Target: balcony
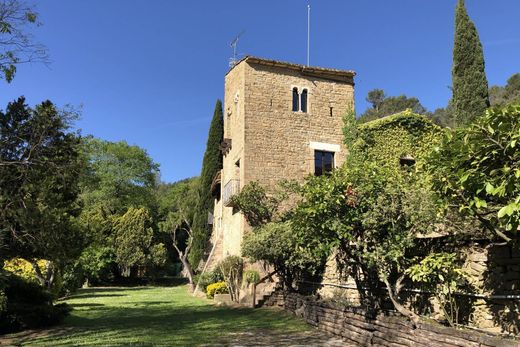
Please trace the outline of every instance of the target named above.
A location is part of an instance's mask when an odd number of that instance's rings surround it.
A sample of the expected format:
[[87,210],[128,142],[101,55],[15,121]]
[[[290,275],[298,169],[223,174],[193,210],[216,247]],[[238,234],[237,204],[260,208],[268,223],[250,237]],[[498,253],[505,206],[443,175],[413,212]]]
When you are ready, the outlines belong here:
[[238,179],[231,179],[225,184],[223,192],[223,202],[224,206],[229,207],[234,207],[232,201],[231,202],[231,197],[239,193],[240,193],[240,180]]

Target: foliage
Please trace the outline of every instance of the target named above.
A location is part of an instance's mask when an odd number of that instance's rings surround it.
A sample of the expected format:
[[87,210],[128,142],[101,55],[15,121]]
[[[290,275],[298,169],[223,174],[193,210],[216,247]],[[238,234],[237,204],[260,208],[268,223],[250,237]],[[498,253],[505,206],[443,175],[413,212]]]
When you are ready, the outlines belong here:
[[4,78],[8,83],[12,81],[17,70],[18,65],[26,63],[41,62],[48,63],[48,55],[44,46],[35,42],[30,32],[30,27],[39,25],[38,20],[38,15],[31,6],[20,0],[4,0],[0,2],[0,78]]
[[152,212],[155,208],[154,191],[159,170],[159,166],[153,161],[145,150],[137,146],[130,146],[125,141],[111,142],[87,137],[83,142],[83,149],[89,162],[87,172],[82,181],[82,200],[85,206],[82,218],[89,226],[95,226],[107,221],[111,215],[121,215],[130,207],[146,207]]
[[221,260],[217,265],[218,269],[222,274],[227,287],[233,301],[238,302],[239,298],[240,287],[242,282],[243,262],[242,258],[238,256],[229,256]]
[[[36,274],[34,269],[30,262],[22,258],[12,258],[4,263],[4,270],[5,270],[18,276],[27,281],[37,283]],[[45,271],[49,263],[45,260],[41,259],[36,261],[41,270]]]
[[215,176],[222,168],[222,154],[220,151],[220,145],[223,139],[223,119],[222,104],[220,100],[217,100],[212,121],[210,125],[200,178],[199,195],[199,199],[196,206],[196,211],[193,222],[193,249],[190,255],[190,263],[197,266],[203,257],[210,237],[211,231],[208,227],[207,221],[208,219],[208,213],[213,213],[214,199],[211,193],[211,185]]
[[439,194],[446,196],[452,204],[456,205],[460,211],[478,218],[486,229],[506,240],[516,235],[520,222],[520,170],[518,163],[520,156],[520,105],[512,105],[507,107],[490,109],[469,127],[447,132],[442,144],[435,148],[429,166],[429,170],[435,179],[435,187]]
[[277,197],[269,196],[264,188],[256,182],[253,181],[244,186],[239,194],[235,194],[230,198],[235,207],[241,211],[251,227],[258,227],[267,223],[272,220],[278,208],[280,201]]
[[227,294],[229,293],[227,285],[225,281],[221,281],[219,282],[213,283],[208,285],[206,290],[206,294],[207,298],[212,299],[213,299],[215,294]]
[[262,261],[272,266],[277,273],[282,279],[288,289],[293,288],[294,280],[299,279],[307,274],[315,274],[324,262],[321,256],[315,257],[308,247],[303,247],[302,243],[297,235],[294,231],[290,222],[270,222],[250,232],[245,234],[242,244],[242,254],[252,262]]
[[260,274],[255,270],[246,270],[243,275],[244,279],[247,284],[257,284],[260,280]]
[[202,292],[206,292],[207,290],[207,286],[212,283],[220,282],[224,280],[224,278],[219,268],[217,266],[213,271],[205,272],[195,276],[194,281],[198,284],[199,288]]
[[95,285],[106,284],[113,280],[113,269],[117,264],[114,249],[110,246],[100,246],[90,245],[84,249],[78,261],[79,268],[85,277],[88,285]]
[[[164,246],[159,246],[160,242],[152,231],[152,236],[148,233],[149,229],[155,227],[155,218],[157,214],[157,205],[155,193],[158,170],[158,164],[154,163],[145,150],[137,146],[131,146],[124,142],[111,142],[88,137],[81,143],[84,154],[88,159],[88,165],[81,181],[81,199],[83,206],[80,220],[86,232],[89,243],[86,250],[82,255],[81,265],[88,281],[95,283],[105,283],[113,277],[113,262],[116,263],[116,252],[122,257],[122,248],[129,246],[115,243],[119,236],[116,229],[117,224],[121,224],[123,215],[132,209],[133,213],[137,209],[146,209],[148,214],[146,232],[142,237],[147,238],[154,237],[154,243],[150,243],[150,247],[160,247],[146,250],[127,256],[140,258],[139,264],[153,265],[156,258],[161,263],[166,259],[159,254],[155,258],[151,253],[164,251]],[[123,231],[120,226],[119,234],[129,233],[128,237],[122,237],[132,243],[132,231]],[[120,264],[124,268],[128,275],[129,269],[126,265]],[[132,253],[132,246],[127,251]],[[142,252],[147,253],[144,257]]]
[[52,262],[52,268],[57,270],[69,261],[77,256],[83,245],[81,229],[76,220],[81,208],[78,199],[80,178],[86,164],[80,152],[80,136],[70,131],[71,122],[78,116],[73,112],[58,110],[49,100],[32,109],[27,106],[23,97],[14,102],[9,103],[5,112],[0,112],[0,246],[5,247],[2,257],[22,257],[29,260],[43,258]]
[[458,308],[454,295],[464,283],[465,277],[463,270],[457,266],[457,255],[453,253],[434,253],[427,256],[418,263],[408,268],[406,272],[413,282],[419,284],[427,290],[434,292],[435,296],[441,305],[445,316],[451,326],[455,326],[458,321]]
[[343,118],[343,135],[344,143],[348,149],[352,148],[359,136],[358,131],[358,126],[354,109],[348,109]]
[[190,256],[194,240],[192,226],[194,217],[196,213],[197,193],[199,186],[199,180],[195,178],[186,180],[171,185],[169,190],[163,194],[159,201],[161,208],[159,226],[160,231],[171,239],[171,244],[183,266],[183,271],[187,276],[192,289],[195,289],[194,272],[192,265],[190,261]]
[[511,76],[504,87],[496,86],[492,86],[489,90],[489,94],[490,102],[492,106],[504,106],[515,103],[518,104],[520,103],[520,73],[516,73]]
[[118,264],[125,270],[128,276],[129,270],[132,266],[138,265],[157,264],[155,265],[163,264],[165,260],[165,252],[156,248],[164,248],[163,244],[153,244],[153,238],[152,219],[148,211],[144,208],[129,208],[127,212],[122,216],[115,219],[114,226],[114,250]]
[[410,98],[404,95],[393,97],[387,97],[383,90],[377,89],[369,91],[366,101],[372,104],[372,108],[367,109],[360,117],[358,121],[364,123],[368,122],[404,111],[409,109],[413,112],[419,114],[426,114],[427,112],[418,99],[414,97]]
[[0,333],[11,332],[31,328],[31,329],[45,327],[59,323],[69,311],[67,304],[53,305],[51,295],[40,286],[33,282],[29,282],[15,275],[8,276],[5,292],[7,300],[6,310],[0,313]]
[[415,114],[409,111],[405,111],[388,117],[358,126],[358,139],[352,147],[351,155],[360,155],[367,160],[378,162],[382,165],[387,165],[391,167],[395,170],[400,170],[401,166],[400,159],[405,156],[411,156],[415,161],[415,165],[420,171],[433,146],[440,142],[442,135],[441,128],[431,122],[427,117]]
[[452,77],[452,102],[457,126],[464,126],[469,124],[479,116],[482,115],[489,106],[488,83],[485,73],[485,67],[483,51],[479,36],[474,24],[469,17],[464,4],[464,0],[459,0],[457,5],[455,17],[455,33],[453,54]]

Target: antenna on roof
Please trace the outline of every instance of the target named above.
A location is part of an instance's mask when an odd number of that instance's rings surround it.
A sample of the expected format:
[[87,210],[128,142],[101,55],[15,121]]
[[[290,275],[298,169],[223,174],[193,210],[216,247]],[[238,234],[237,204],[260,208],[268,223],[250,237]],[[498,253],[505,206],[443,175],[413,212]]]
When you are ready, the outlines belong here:
[[229,61],[229,67],[233,67],[238,62],[237,55],[237,46],[239,39],[245,32],[245,30],[243,30],[231,41],[230,45],[233,49],[233,56]]
[[310,63],[310,17],[311,7],[309,3],[307,7],[308,11],[308,20],[307,41],[307,67],[309,67]]

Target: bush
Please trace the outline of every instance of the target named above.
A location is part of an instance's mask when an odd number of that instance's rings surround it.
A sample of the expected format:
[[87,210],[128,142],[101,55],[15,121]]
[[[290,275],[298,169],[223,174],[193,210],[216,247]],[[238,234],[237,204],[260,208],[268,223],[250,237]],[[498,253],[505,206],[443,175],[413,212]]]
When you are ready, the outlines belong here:
[[259,282],[260,278],[260,276],[258,272],[254,270],[248,270],[244,272],[244,278],[247,284],[255,284]]
[[213,283],[219,282],[224,280],[222,273],[218,267],[217,268],[210,272],[206,272],[202,274],[198,275],[196,275],[194,279],[195,283],[198,283],[200,291],[206,292],[209,285]]
[[230,291],[232,301],[238,302],[239,298],[239,293],[242,280],[243,265],[243,261],[241,257],[237,256],[228,256],[221,261],[217,266],[217,267],[221,272],[228,287]]
[[60,323],[70,310],[69,306],[65,304],[52,305],[52,296],[36,283],[30,282],[12,274],[7,277],[4,291],[6,299],[5,311],[0,312],[0,333],[5,333],[28,329],[40,328]]
[[225,294],[229,293],[226,283],[227,282],[221,281],[219,282],[213,283],[208,285],[207,288],[206,292],[207,298],[212,299],[213,299],[215,294]]
[[[22,258],[12,258],[4,263],[4,270],[12,273],[28,281],[37,283],[36,274],[31,264],[26,260]],[[43,273],[47,272],[48,261],[41,259],[37,261],[38,265]]]

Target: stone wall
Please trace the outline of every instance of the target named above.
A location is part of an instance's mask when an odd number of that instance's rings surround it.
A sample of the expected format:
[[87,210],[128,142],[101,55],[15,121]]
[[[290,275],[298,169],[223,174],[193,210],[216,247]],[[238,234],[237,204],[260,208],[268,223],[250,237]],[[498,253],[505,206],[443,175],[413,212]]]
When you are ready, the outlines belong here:
[[[460,308],[459,319],[462,324],[495,333],[520,334],[520,252],[509,246],[499,246],[488,244],[484,242],[474,242],[459,249],[466,259],[463,268],[470,285],[468,289],[471,295],[463,294],[457,296],[457,302]],[[336,264],[335,256],[331,256],[328,260],[321,284],[314,284],[317,292],[321,298],[338,300],[353,306],[360,306],[360,294],[353,279],[347,272],[341,273]],[[416,312],[437,320],[443,319],[442,310],[431,294],[422,292],[409,291],[405,290],[411,286],[409,282],[405,287],[401,299]]]
[[420,323],[415,328],[410,321],[394,313],[381,313],[372,317],[362,310],[349,307],[342,308],[326,302],[318,302],[308,297],[293,293],[285,293],[277,292],[265,305],[279,306],[306,320],[310,324],[324,331],[341,337],[347,341],[362,346],[386,346],[390,347],[413,346],[435,346],[442,347],[461,346],[465,347],[504,346],[520,346],[520,342],[468,330],[460,330],[427,323]]

